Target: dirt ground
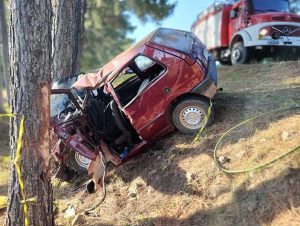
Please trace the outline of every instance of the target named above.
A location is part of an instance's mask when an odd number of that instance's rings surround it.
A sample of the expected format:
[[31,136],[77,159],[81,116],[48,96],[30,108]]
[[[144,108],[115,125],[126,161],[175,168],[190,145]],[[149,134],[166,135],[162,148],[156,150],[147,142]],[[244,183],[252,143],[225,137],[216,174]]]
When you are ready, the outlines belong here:
[[[96,213],[96,217],[84,217],[83,225],[144,225],[167,226],[184,225],[188,226],[205,225],[300,225],[300,157],[300,153],[295,153],[284,159],[261,171],[235,175],[228,175],[217,169],[213,160],[213,149],[220,136],[230,128],[238,123],[255,115],[276,109],[290,108],[300,103],[300,64],[296,62],[230,67],[219,67],[219,74],[220,78],[219,87],[223,87],[223,92],[219,92],[214,101],[216,113],[215,124],[206,130],[198,142],[192,143],[194,137],[183,135],[178,132],[174,132],[150,147],[142,154],[119,168],[110,170],[106,179],[107,189],[107,197]],[[218,155],[227,160],[225,166],[231,169],[238,169],[250,167],[263,163],[299,145],[300,135],[300,110],[294,108],[283,110],[257,119],[235,130],[223,139]],[[73,185],[56,181],[54,188],[57,210],[56,221],[58,225],[70,225],[74,217],[64,218],[69,207],[74,207],[78,215],[101,197],[101,193],[88,195],[82,191],[72,192]]]
[[[294,106],[300,106],[300,62],[286,62],[280,63],[259,64],[219,68],[219,86],[224,90],[218,93],[214,101],[216,115],[214,125],[204,131],[199,141],[192,143],[194,137],[181,134],[175,131],[151,146],[140,155],[115,169],[109,169],[106,179],[107,191],[106,199],[97,210],[94,216],[84,216],[81,220],[80,225],[107,226],[121,225],[126,226],[172,226],[181,225],[185,226],[208,225],[300,225],[300,152],[295,153],[263,170],[242,174],[229,175],[224,173],[217,168],[213,160],[213,150],[219,138],[229,129],[240,122],[261,113],[285,108],[275,113],[271,113],[250,122],[234,130],[225,137],[218,150],[218,155],[228,169],[241,169],[255,166],[268,161],[281,154],[299,145],[300,137],[300,109]],[[53,184],[57,225],[70,225],[75,216],[66,217],[68,211],[73,208],[78,215],[102,196],[101,192],[89,195],[82,190],[72,191],[78,184],[78,178],[74,184],[59,181],[54,179]],[[2,175],[0,187],[0,195],[5,194],[6,186],[5,179]],[[1,163],[0,174],[8,169],[8,164]],[[0,154],[7,157],[8,153],[3,145]]]

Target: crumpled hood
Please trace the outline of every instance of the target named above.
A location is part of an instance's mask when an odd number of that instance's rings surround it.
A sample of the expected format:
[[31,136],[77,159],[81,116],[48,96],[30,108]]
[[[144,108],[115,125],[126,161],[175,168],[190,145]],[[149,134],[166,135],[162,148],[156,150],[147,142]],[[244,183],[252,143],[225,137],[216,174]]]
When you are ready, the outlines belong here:
[[103,71],[101,68],[98,72],[94,73],[90,73],[82,75],[71,87],[79,90],[86,89],[92,90],[100,86],[105,81],[105,77],[107,76],[103,76]]

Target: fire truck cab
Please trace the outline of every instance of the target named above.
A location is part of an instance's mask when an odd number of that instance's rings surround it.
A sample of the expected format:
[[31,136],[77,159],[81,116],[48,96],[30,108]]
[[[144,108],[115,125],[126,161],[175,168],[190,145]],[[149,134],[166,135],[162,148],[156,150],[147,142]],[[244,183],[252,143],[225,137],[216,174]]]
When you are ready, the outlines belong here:
[[198,15],[198,19],[192,26],[192,30],[201,41],[207,46],[208,50],[214,54],[215,58],[223,64],[243,64],[248,62],[252,58],[260,59],[260,57],[273,56],[279,55],[278,53],[282,51],[287,51],[289,56],[293,55],[296,59],[300,54],[300,16],[290,12],[290,5],[288,0],[241,0],[239,1],[227,1],[223,3],[214,4],[206,10]]

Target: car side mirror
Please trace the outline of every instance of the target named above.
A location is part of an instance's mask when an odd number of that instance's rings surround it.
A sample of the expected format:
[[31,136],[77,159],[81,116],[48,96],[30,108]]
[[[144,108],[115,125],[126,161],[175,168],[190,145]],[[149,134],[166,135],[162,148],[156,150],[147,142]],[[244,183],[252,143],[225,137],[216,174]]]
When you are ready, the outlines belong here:
[[230,19],[233,19],[237,17],[237,14],[235,10],[233,8],[230,12]]

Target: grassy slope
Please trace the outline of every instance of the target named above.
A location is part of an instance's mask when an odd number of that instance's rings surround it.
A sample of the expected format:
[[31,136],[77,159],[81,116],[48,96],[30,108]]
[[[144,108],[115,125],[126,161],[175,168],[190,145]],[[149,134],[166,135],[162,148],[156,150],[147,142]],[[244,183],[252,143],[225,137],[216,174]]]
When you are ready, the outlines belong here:
[[[213,149],[219,137],[228,129],[242,120],[257,114],[284,106],[290,106],[296,103],[300,104],[300,65],[296,62],[278,64],[255,65],[232,67],[223,67],[219,69],[220,81],[219,86],[224,88],[223,92],[218,93],[214,101],[216,109],[216,121],[214,125],[206,130],[199,142],[192,144],[193,137],[174,132],[156,143],[142,154],[119,168],[110,170],[107,177],[107,196],[98,213],[100,218],[86,218],[86,225],[185,225],[189,226],[196,225],[300,225],[300,173],[300,154],[295,154],[265,170],[242,175],[227,175],[219,171],[215,166],[213,160]],[[226,166],[232,168],[237,168],[254,165],[268,160],[299,144],[300,132],[300,120],[299,111],[285,111],[278,115],[267,116],[243,127],[228,136],[224,141],[220,150],[220,154],[230,159]],[[79,212],[90,206],[101,193],[91,195],[87,195],[81,191],[74,192],[70,191],[74,185],[54,181],[54,193],[57,209],[56,221],[57,225],[68,225],[73,220],[63,218],[63,212],[70,204],[74,204]],[[7,163],[1,162],[0,187],[6,189]],[[1,155],[7,156],[6,144],[4,150],[1,146]],[[282,139],[282,132],[288,133],[288,139]],[[137,195],[129,195],[135,186]],[[3,137],[0,143],[3,144]]]
[[[206,130],[199,142],[192,144],[193,137],[174,132],[155,144],[139,156],[120,167],[110,171],[107,177],[107,197],[98,213],[101,218],[86,218],[86,225],[220,225],[300,225],[300,176],[300,154],[294,154],[289,157],[262,171],[241,175],[227,175],[219,171],[213,163],[213,148],[221,134],[234,125],[241,121],[259,113],[300,103],[300,68],[298,62],[290,62],[264,65],[252,65],[233,67],[223,67],[219,69],[220,81],[219,86],[225,90],[219,93],[214,101],[216,109],[216,121],[214,125]],[[299,144],[300,136],[300,112],[295,110],[267,116],[250,123],[231,134],[224,140],[220,153],[231,160],[225,166],[236,169],[265,162]],[[98,194],[88,196],[82,192],[74,193],[70,192],[71,186],[64,184],[55,188],[59,212],[57,216],[57,224],[62,225],[69,224],[72,219],[62,219],[63,211],[70,204],[76,205],[79,212],[92,204]],[[129,195],[133,187],[137,187],[137,196]],[[282,133],[288,134],[288,139],[282,139]]]

